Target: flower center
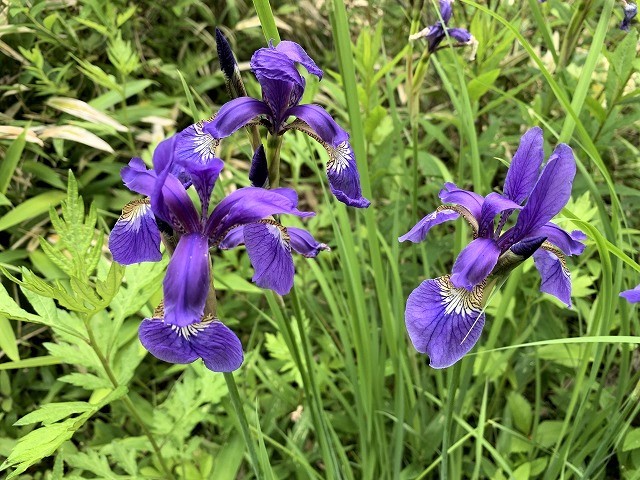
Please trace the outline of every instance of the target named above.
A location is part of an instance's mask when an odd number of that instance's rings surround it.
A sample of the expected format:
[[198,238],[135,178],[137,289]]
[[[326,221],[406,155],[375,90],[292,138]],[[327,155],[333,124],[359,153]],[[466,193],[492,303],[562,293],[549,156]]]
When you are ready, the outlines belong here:
[[445,276],[436,279],[440,286],[440,294],[442,299],[441,303],[445,308],[445,314],[450,315],[451,313],[468,315],[474,312],[479,313],[482,309],[482,295],[485,284],[479,284],[470,291],[463,288],[457,288],[450,282],[450,276]]

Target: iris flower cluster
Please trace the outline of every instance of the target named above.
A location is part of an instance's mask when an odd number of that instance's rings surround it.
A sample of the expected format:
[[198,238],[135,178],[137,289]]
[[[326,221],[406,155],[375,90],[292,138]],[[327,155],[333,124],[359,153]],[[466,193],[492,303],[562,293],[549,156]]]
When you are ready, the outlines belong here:
[[[510,271],[532,255],[542,279],[541,290],[558,298],[571,307],[571,281],[564,257],[583,253],[585,234],[578,230],[567,232],[550,221],[569,200],[576,167],[572,149],[563,143],[558,145],[541,171],[544,158],[542,129],[535,127],[524,134],[507,173],[503,193],[493,192],[484,197],[474,192],[461,189],[451,183],[446,184],[440,195],[443,205],[419,221],[400,241],[421,242],[433,226],[461,217],[468,222],[474,232],[474,240],[461,251],[454,263],[451,275],[423,281],[408,297],[404,319],[411,340],[418,352],[429,354],[431,367],[445,368],[460,360],[478,341],[485,322],[484,306],[493,288],[500,285]],[[503,231],[509,219],[517,211],[518,215],[513,226]]]
[[[160,242],[164,243],[171,256],[163,283],[163,301],[151,318],[144,319],[139,328],[139,337],[145,348],[157,358],[174,363],[191,363],[200,357],[211,371],[228,372],[239,368],[243,360],[242,345],[237,336],[217,318],[216,300],[211,268],[211,249],[229,249],[244,244],[255,271],[253,279],[258,285],[284,295],[292,288],[294,280],[292,250],[311,258],[329,247],[318,242],[306,230],[283,226],[277,218],[282,214],[308,218],[315,213],[298,211],[298,194],[290,188],[269,188],[269,167],[262,145],[257,146],[252,160],[249,177],[252,186],[238,189],[210,208],[212,192],[225,163],[216,156],[220,140],[249,124],[264,125],[271,136],[278,136],[291,129],[303,131],[321,143],[329,154],[327,172],[331,189],[337,199],[351,206],[368,207],[369,201],[362,197],[358,173],[348,135],[321,106],[299,105],[305,86],[304,78],[296,71],[298,63],[320,79],[323,73],[299,45],[287,41],[258,50],[253,56],[251,66],[263,89],[263,100],[242,96],[223,105],[215,118],[194,124],[159,144],[153,153],[153,167],[149,169],[140,158],[135,158],[120,172],[124,183],[130,190],[144,196],[126,205],[109,238],[109,247],[115,261],[127,265],[140,262],[161,260]],[[233,54],[221,33],[217,31],[220,60],[232,96],[246,93]],[[187,194],[191,186],[195,191],[194,199]],[[292,115],[297,120],[287,123]]]
[[411,36],[409,40],[415,40],[421,38],[426,38],[429,52],[434,52],[439,46],[448,36],[462,45],[467,45],[473,43],[474,38],[469,31],[463,28],[452,28],[448,27],[453,12],[452,7],[453,0],[439,0],[439,14],[442,19]]

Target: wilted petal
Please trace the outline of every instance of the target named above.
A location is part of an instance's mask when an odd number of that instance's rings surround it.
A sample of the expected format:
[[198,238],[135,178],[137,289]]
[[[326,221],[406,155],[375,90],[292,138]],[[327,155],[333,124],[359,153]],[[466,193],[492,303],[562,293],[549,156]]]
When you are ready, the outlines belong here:
[[565,205],[570,197],[573,179],[576,171],[576,164],[571,148],[565,144],[559,144],[552,155],[539,178],[518,218],[512,233],[511,241],[515,242],[531,234],[551,220]]
[[360,208],[367,208],[371,202],[362,196],[359,173],[356,165],[354,153],[349,142],[346,141],[334,148],[329,145],[325,145],[330,158],[327,164],[327,175],[331,191],[338,200],[349,206]]
[[271,111],[265,103],[259,100],[248,97],[239,97],[228,102],[223,105],[214,119],[203,126],[203,131],[218,139],[226,138],[258,117],[265,115],[270,115]]
[[139,338],[144,348],[157,358],[170,363],[185,364],[191,363],[197,359],[198,355],[194,350],[182,328],[165,323],[162,318],[154,318],[150,319],[144,319],[141,323],[139,329]]
[[225,250],[232,249],[244,243],[244,225],[241,225],[230,230],[223,239],[218,246],[220,249]]
[[477,238],[461,251],[456,260],[453,266],[451,278],[453,285],[457,288],[463,288],[470,290],[485,280],[496,264],[501,252],[497,244],[493,239],[483,238]]
[[447,31],[448,35],[455,40],[460,43],[466,44],[470,42],[473,37],[469,31],[463,28],[448,28]]
[[477,343],[484,325],[485,316],[482,310],[482,287],[477,287],[470,291],[454,287],[448,276],[423,281],[408,297],[405,313],[405,322],[411,340],[416,350],[430,356],[430,365],[434,368],[445,368],[452,365],[462,358]]
[[497,215],[503,212],[522,208],[521,206],[502,195],[492,191],[484,200],[481,210],[481,217],[480,215],[478,234],[480,237],[491,238],[493,237],[494,229],[494,220]]
[[434,226],[448,221],[457,219],[459,217],[459,213],[451,209],[446,208],[446,206],[444,206],[424,217],[406,234],[398,238],[398,242],[410,241],[414,243],[418,243],[424,240],[430,229]]
[[190,331],[189,341],[190,341],[193,349],[203,360],[206,367],[215,372],[230,372],[239,368],[243,361],[243,352],[241,343],[235,333],[218,320],[211,320],[194,324],[184,328]]
[[298,63],[304,67],[309,73],[315,75],[321,80],[324,72],[319,68],[300,45],[291,41],[282,41],[274,48],[278,51],[284,54],[294,62]]
[[271,289],[281,295],[288,294],[293,285],[295,272],[288,235],[281,225],[273,223],[261,222],[244,225],[244,240],[247,251],[255,272],[252,280],[260,287]]
[[125,185],[130,190],[145,196],[151,196],[154,190],[156,184],[157,176],[155,170],[148,170],[142,159],[135,157],[130,160],[129,164],[121,169],[121,177]]
[[126,265],[148,261],[159,261],[162,257],[160,250],[160,233],[148,199],[139,199],[128,203],[123,209],[122,214],[109,235],[109,249],[115,261],[121,264]]
[[464,190],[459,188],[454,183],[447,182],[444,189],[439,192],[439,197],[443,203],[451,203],[460,205],[466,208],[476,219],[480,219],[482,207],[484,201],[484,197],[471,191]]
[[216,150],[220,141],[204,130],[204,126],[212,121],[209,121],[196,123],[182,130],[177,136],[175,144],[175,155],[183,166],[192,163],[205,164],[211,161],[215,156]]
[[333,118],[327,113],[325,109],[317,105],[311,104],[307,105],[300,105],[290,108],[287,112],[288,115],[294,116],[305,122],[318,137],[324,142],[335,148],[338,147],[349,139],[349,134],[337,124]]
[[325,250],[327,251],[331,249],[326,244],[316,241],[310,233],[303,229],[292,227],[287,227],[286,231],[290,238],[290,244],[293,250],[308,258],[312,258],[317,256],[319,252]]
[[526,132],[521,138],[519,146],[513,158],[507,173],[504,185],[504,195],[520,205],[528,197],[535,185],[540,173],[540,168],[544,160],[543,139],[543,133],[541,127],[533,127]]
[[542,278],[540,291],[553,295],[569,307],[571,306],[571,288],[570,273],[564,262],[564,258],[559,258],[556,254],[544,249],[539,249],[533,255],[536,267]]
[[200,234],[189,234],[181,237],[168,265],[167,272],[163,283],[165,318],[166,323],[182,327],[199,322],[203,315],[205,303],[210,285],[210,266],[208,238]]
[[268,165],[263,145],[261,143],[254,153],[251,163],[249,174],[249,178],[253,187],[268,188],[269,184],[268,169]]
[[550,222],[549,222],[534,232],[538,235],[546,236],[548,242],[556,246],[566,255],[579,255],[584,251],[585,247],[583,242],[587,237],[584,233],[579,230],[575,230],[570,233]]
[[626,299],[628,302],[632,303],[636,303],[640,302],[640,284],[633,289],[624,291],[620,293],[620,296]]
[[[314,212],[302,212],[297,209],[297,194],[289,189],[278,189],[270,190],[254,187],[245,187],[235,191],[223,199],[215,208],[207,221],[205,229],[206,233],[214,242],[221,240],[228,230],[236,226],[257,221],[275,214],[291,214],[301,217],[315,216]],[[282,191],[289,192],[284,195]],[[296,199],[295,203],[292,198]]]

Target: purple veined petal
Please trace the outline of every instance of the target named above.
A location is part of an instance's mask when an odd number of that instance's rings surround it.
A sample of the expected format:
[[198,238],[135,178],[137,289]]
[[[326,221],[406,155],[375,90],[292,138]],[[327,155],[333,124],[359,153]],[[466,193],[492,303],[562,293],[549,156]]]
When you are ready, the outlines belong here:
[[269,116],[272,112],[265,103],[259,100],[248,97],[239,97],[228,102],[223,105],[214,119],[203,126],[203,131],[218,139],[226,138],[258,117],[264,115]]
[[256,51],[251,58],[250,66],[262,86],[265,79],[277,80],[298,85],[303,90],[305,86],[305,81],[298,71],[293,60],[285,52],[281,51],[276,48],[269,47],[267,48],[261,48]]
[[[292,203],[291,198],[296,193],[289,189],[278,189],[270,190],[254,187],[245,187],[235,191],[226,197],[215,207],[206,223],[205,231],[214,243],[221,240],[223,235],[231,228],[243,224],[252,223],[275,214],[291,214],[301,217],[315,216],[314,212],[302,212],[296,208],[297,201]],[[283,194],[283,190],[289,193]]]
[[167,170],[166,170],[158,177],[154,191],[151,195],[151,206],[155,215],[170,225],[176,231],[183,234],[189,232],[199,232],[201,229],[200,219],[192,201],[187,194],[181,181]]
[[405,323],[410,338],[416,350],[429,356],[431,368],[445,368],[454,364],[470,351],[477,342],[484,326],[485,316],[482,310],[482,287],[477,287],[470,291],[454,287],[448,276],[423,281],[410,295],[407,301],[405,313]]
[[495,266],[501,253],[500,249],[496,242],[492,239],[484,238],[477,238],[461,251],[454,264],[452,270],[451,281],[456,288],[463,288],[470,290],[487,278]]
[[154,170],[159,175],[167,168],[171,168],[174,163],[174,159],[176,140],[180,134],[177,134],[161,141],[156,147],[153,153],[153,159],[152,161]]
[[145,196],[151,196],[155,188],[157,177],[155,170],[148,170],[146,166],[141,158],[135,157],[130,160],[129,164],[121,169],[121,177],[125,185],[130,190]]
[[334,148],[327,144],[324,145],[330,157],[326,169],[328,179],[331,191],[337,199],[348,206],[359,208],[367,208],[371,202],[362,195],[360,183],[360,178],[355,159],[354,153],[349,142],[346,141]]
[[484,201],[484,197],[471,191],[460,189],[453,183],[447,182],[444,189],[439,192],[439,197],[443,203],[451,203],[460,205],[466,208],[476,219],[480,219],[482,207]]
[[452,1],[454,0],[439,0],[440,12],[442,19],[447,25],[450,20],[452,15]]
[[274,223],[259,222],[250,224],[244,225],[244,237],[246,249],[255,272],[252,279],[259,287],[270,289],[281,295],[287,295],[293,286],[295,272],[288,235],[282,226]]
[[212,122],[207,120],[204,122],[198,122],[184,129],[176,136],[175,147],[175,155],[182,166],[185,166],[191,163],[205,164],[211,161],[215,156],[216,151],[220,141],[204,130],[204,126]]
[[512,232],[513,236],[510,241],[514,243],[523,238],[530,235],[548,222],[565,206],[571,195],[572,184],[576,170],[576,164],[571,148],[565,144],[559,144],[553,153],[539,178],[517,220]]
[[289,108],[298,104],[304,92],[304,87],[295,83],[266,77],[259,79],[262,89],[263,102],[269,107],[271,114],[270,118],[272,131],[271,133],[275,135],[281,133],[285,122],[290,115]]
[[587,237],[581,230],[575,230],[570,233],[550,222],[536,230],[535,234],[545,236],[547,237],[547,241],[557,247],[566,255],[579,255],[584,251],[585,247],[583,242]]
[[554,296],[564,303],[571,308],[571,288],[570,273],[564,263],[564,259],[560,259],[556,254],[542,248],[533,253],[535,265],[542,279],[541,284],[540,291]]
[[327,113],[325,109],[317,105],[311,104],[294,106],[287,111],[287,115],[294,116],[305,122],[318,137],[324,142],[335,148],[337,148],[349,139],[349,134],[337,124],[333,118]]
[[543,139],[543,133],[541,127],[533,127],[526,132],[521,138],[519,146],[512,160],[507,173],[504,185],[504,195],[518,204],[522,204],[532,191],[540,174],[540,168],[544,160]]
[[205,217],[208,210],[209,201],[216,182],[219,177],[220,173],[224,167],[224,162],[218,158],[213,158],[203,163],[190,162],[186,164],[186,168],[192,180],[193,185],[199,196],[202,206],[203,218]]
[[181,236],[169,263],[163,284],[164,298],[164,318],[166,323],[183,327],[200,321],[203,315],[206,300],[210,285],[210,266],[208,238],[202,234],[193,233]]
[[430,229],[434,226],[449,221],[457,219],[460,215],[454,210],[450,209],[445,206],[442,206],[435,211],[424,217],[406,234],[398,238],[398,242],[410,241],[414,243],[419,243],[425,239]]
[[308,258],[313,258],[317,256],[320,251],[330,251],[330,248],[326,244],[316,241],[312,235],[307,231],[303,229],[292,227],[287,227],[286,230],[290,238],[290,244],[292,249],[298,253]]
[[269,184],[268,167],[267,161],[264,148],[262,144],[260,144],[254,153],[251,163],[249,174],[249,178],[253,187],[268,188]]
[[179,364],[186,364],[191,363],[197,359],[198,355],[194,350],[187,337],[183,334],[182,329],[174,325],[167,324],[160,318],[154,318],[150,319],[144,319],[141,323],[139,329],[139,338],[144,348],[157,358],[167,362]]
[[298,63],[304,67],[309,73],[316,76],[321,80],[324,72],[319,68],[300,45],[291,41],[282,41],[274,48],[278,51],[285,54],[290,59],[294,62]]
[[620,297],[625,298],[628,302],[632,303],[636,303],[640,302],[640,284],[633,289],[627,290],[620,293]]
[[522,208],[521,206],[501,194],[493,192],[485,197],[481,210],[481,215],[478,223],[479,227],[478,232],[478,236],[486,238],[493,238],[494,230],[494,220],[497,215],[503,212]]
[[470,43],[473,38],[472,34],[467,30],[463,28],[447,28],[447,32],[449,36],[458,42],[464,44]]
[[123,209],[122,214],[109,235],[109,249],[115,261],[123,265],[128,265],[148,261],[159,261],[162,257],[160,250],[161,235],[157,225],[148,199],[139,199],[128,203]]
[[230,372],[239,368],[243,362],[243,352],[241,342],[234,332],[227,327],[222,322],[215,320],[206,320],[183,328],[187,333],[187,338],[196,354],[203,359],[205,366],[210,370],[217,372]]
[[218,247],[223,250],[227,250],[232,249],[244,244],[244,225],[241,225],[231,229],[220,243]]

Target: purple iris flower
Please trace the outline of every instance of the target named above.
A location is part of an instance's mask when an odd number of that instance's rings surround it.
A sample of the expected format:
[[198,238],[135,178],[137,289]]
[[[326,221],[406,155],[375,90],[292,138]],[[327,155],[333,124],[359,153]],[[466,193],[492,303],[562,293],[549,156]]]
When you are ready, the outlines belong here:
[[[297,209],[297,194],[288,188],[269,190],[252,187],[239,189],[226,197],[209,214],[208,208],[212,191],[224,164],[220,159],[212,156],[200,162],[193,161],[183,162],[176,158],[175,136],[159,145],[154,155],[154,169],[148,170],[141,159],[135,157],[122,171],[122,178],[128,188],[148,198],[132,202],[126,207],[111,233],[109,244],[114,259],[123,264],[161,260],[159,247],[162,231],[170,240],[173,251],[163,284],[164,295],[163,308],[158,309],[153,318],[143,320],[139,332],[141,343],[155,356],[163,360],[176,363],[189,363],[200,357],[212,371],[232,371],[241,365],[243,358],[241,342],[233,332],[205,311],[211,278],[210,248],[221,243],[229,231],[239,226],[260,222],[263,218],[278,214],[293,214],[302,217],[312,216],[313,212],[302,212]],[[201,208],[199,212],[184,188],[193,184],[200,200]]]
[[619,27],[621,30],[628,31],[633,20],[636,17],[638,8],[636,4],[632,2],[627,2],[623,0],[624,17]]
[[[293,129],[304,132],[320,143],[328,152],[327,174],[331,190],[338,200],[350,206],[365,208],[371,203],[362,196],[359,175],[353,151],[349,142],[349,134],[337,124],[323,108],[317,105],[299,105],[305,88],[305,81],[296,68],[296,64],[300,64],[310,73],[321,79],[323,72],[307,54],[301,46],[292,41],[282,41],[275,47],[270,44],[268,48],[261,48],[254,53],[251,60],[251,67],[262,88],[262,101],[244,95],[232,100],[223,105],[214,119],[204,124],[203,131],[215,139],[226,138],[246,125],[259,123],[266,126],[271,135],[276,136]],[[288,123],[289,117],[297,117],[294,121]]]
[[442,19],[409,37],[412,40],[423,38],[427,39],[429,52],[435,51],[443,40],[446,39],[447,35],[462,44],[468,44],[472,43],[473,37],[468,30],[461,28],[449,28],[448,24],[452,16],[452,6],[453,0],[439,0],[440,11],[440,15]]
[[627,290],[620,293],[620,296],[624,298],[629,302],[632,303],[636,303],[640,302],[640,284],[633,289]]
[[[428,354],[433,368],[444,368],[456,362],[470,350],[477,341],[484,324],[483,305],[489,292],[508,272],[532,254],[542,279],[541,291],[554,295],[567,305],[571,307],[571,289],[570,276],[564,256],[583,253],[586,235],[577,229],[569,233],[550,222],[569,200],[576,167],[572,149],[564,144],[558,144],[541,173],[540,170],[544,159],[542,130],[536,126],[524,134],[506,176],[503,194],[491,193],[485,197],[447,183],[440,193],[440,199],[446,204],[422,219],[399,241],[421,242],[433,226],[462,216],[474,230],[474,239],[459,255],[454,263],[451,275],[424,281],[410,296],[407,302],[405,319],[410,338],[418,351]],[[518,218],[513,226],[502,233],[511,213],[519,211]],[[500,218],[495,226],[495,217]]]

